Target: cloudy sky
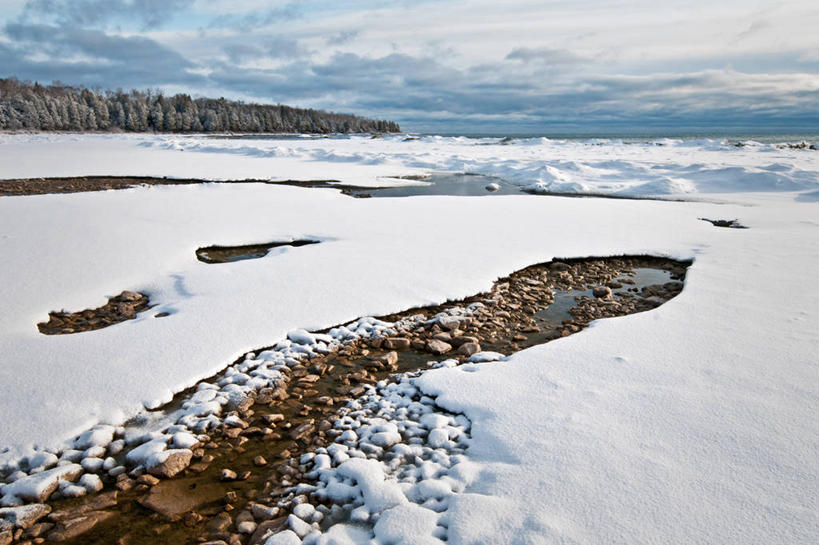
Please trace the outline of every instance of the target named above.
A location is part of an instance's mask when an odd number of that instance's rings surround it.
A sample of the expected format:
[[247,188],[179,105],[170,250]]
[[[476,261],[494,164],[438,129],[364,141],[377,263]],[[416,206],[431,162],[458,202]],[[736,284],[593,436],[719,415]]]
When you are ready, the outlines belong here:
[[126,89],[142,88],[327,109],[397,120],[405,130],[445,132],[649,132],[659,130],[819,130],[819,1],[691,0],[567,1],[533,0],[353,0],[347,1],[203,0],[0,0],[0,77]]

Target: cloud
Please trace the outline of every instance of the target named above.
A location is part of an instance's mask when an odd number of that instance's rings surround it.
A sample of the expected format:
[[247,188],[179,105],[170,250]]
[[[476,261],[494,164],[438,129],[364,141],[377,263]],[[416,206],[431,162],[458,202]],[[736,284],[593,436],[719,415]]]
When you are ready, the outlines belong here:
[[192,6],[194,0],[28,0],[23,11],[23,22],[50,22],[61,26],[86,28],[116,24],[129,24],[135,22],[144,29],[157,28],[168,22],[174,15]]
[[506,57],[507,60],[511,60],[520,61],[525,63],[532,62],[536,62],[554,65],[573,65],[587,62],[589,60],[564,49],[540,48],[530,48],[520,47],[512,50]]
[[508,62],[486,65],[479,71],[452,68],[433,58],[395,53],[380,57],[371,57],[349,53],[338,53],[321,63],[294,62],[271,70],[236,70],[229,66],[210,74],[213,85],[256,96],[261,99],[352,110],[369,115],[392,117],[402,122],[444,120],[457,116],[461,123],[529,124],[541,127],[556,124],[561,126],[622,125],[668,126],[687,125],[736,127],[741,124],[792,122],[801,116],[803,124],[815,123],[819,115],[809,116],[801,112],[819,112],[819,77],[806,74],[775,76],[716,70],[679,74],[588,76],[559,83],[549,80],[519,84],[515,77],[517,68]]
[[[0,30],[0,75],[105,87],[161,87],[177,91],[322,108],[397,119],[406,127],[516,126],[535,131],[550,127],[633,126],[769,127],[785,125],[815,127],[819,121],[818,56],[797,30],[779,44],[769,38],[787,22],[809,28],[811,16],[791,17],[793,8],[784,5],[771,15],[751,11],[687,10],[688,18],[670,25],[665,12],[646,0],[639,18],[589,6],[554,9],[533,0],[519,0],[511,10],[485,0],[447,3],[434,11],[401,1],[382,3],[365,0],[347,6],[323,1],[298,4],[290,0],[239,0],[229,5],[214,0],[29,0],[21,15]],[[169,27],[169,31],[121,35],[120,26]]]
[[301,59],[309,56],[314,52],[303,46],[300,41],[281,36],[272,36],[253,40],[250,44],[247,40],[242,40],[225,45],[223,49],[231,62],[238,63],[263,59]]
[[328,45],[342,45],[349,42],[355,38],[359,35],[359,31],[343,31],[336,34],[330,36],[326,38],[325,43]]
[[14,41],[0,49],[0,63],[7,75],[47,82],[54,80],[61,80],[71,83],[110,88],[114,86],[134,86],[145,87],[160,84],[181,84],[194,85],[202,83],[202,79],[191,71],[196,65],[171,49],[150,39],[138,36],[126,37],[110,35],[98,30],[73,29],[47,25],[29,25],[14,23],[5,26],[5,33]]
[[743,39],[773,27],[772,22],[765,20],[757,20],[752,22],[746,30],[740,33],[736,37],[736,39],[739,40]]
[[244,13],[226,13],[218,15],[211,20],[208,26],[211,28],[232,29],[245,31],[299,18],[304,15],[304,6],[296,2],[291,2],[278,7]]

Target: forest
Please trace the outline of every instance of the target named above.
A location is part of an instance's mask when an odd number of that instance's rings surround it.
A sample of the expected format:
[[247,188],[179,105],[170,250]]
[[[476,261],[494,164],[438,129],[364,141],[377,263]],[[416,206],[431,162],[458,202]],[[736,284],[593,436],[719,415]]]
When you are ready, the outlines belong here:
[[73,131],[177,132],[310,133],[381,133],[400,132],[399,125],[391,121],[366,119],[355,115],[277,105],[247,103],[219,98],[194,98],[186,94],[166,96],[156,90],[106,91],[65,85],[57,83],[45,86],[38,83],[22,82],[14,78],[0,79],[0,131]]

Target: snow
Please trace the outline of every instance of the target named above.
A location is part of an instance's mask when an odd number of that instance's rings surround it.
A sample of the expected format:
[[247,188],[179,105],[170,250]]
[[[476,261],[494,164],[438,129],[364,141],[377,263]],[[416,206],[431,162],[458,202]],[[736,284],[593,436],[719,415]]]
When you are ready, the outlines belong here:
[[[761,191],[799,191],[817,188],[818,152],[808,149],[789,149],[770,144],[713,139],[661,139],[642,142],[623,142],[616,140],[559,140],[543,138],[514,139],[426,136],[407,141],[402,134],[375,139],[365,136],[328,139],[234,139],[176,135],[42,135],[0,135],[0,154],[15,160],[4,164],[0,178],[106,175],[157,176],[219,180],[334,180],[359,186],[389,186],[425,183],[396,177],[440,171],[478,173],[493,176],[536,192],[597,193],[640,196]],[[94,151],[94,161],[87,160],[90,148]],[[139,161],[138,157],[150,157],[150,161]]]
[[[235,141],[173,136],[0,135],[0,178],[98,174],[161,175],[215,179],[324,178],[374,185],[389,176],[443,170],[489,173],[519,185],[541,184],[545,189],[644,195],[687,192],[697,203],[522,196],[351,199],[335,191],[249,184],[141,188],[115,192],[0,198],[0,355],[1,464],[31,454],[46,466],[55,461],[41,449],[75,448],[58,463],[91,460],[82,452],[98,446],[113,456],[126,443],[140,446],[126,455],[134,465],[196,436],[121,432],[112,427],[220,370],[248,350],[277,343],[294,354],[330,341],[307,332],[342,323],[333,339],[389,327],[370,320],[349,320],[462,297],[487,289],[495,278],[554,257],[648,254],[693,259],[682,294],[654,311],[598,322],[584,332],[512,355],[478,353],[467,366],[431,368],[413,383],[443,409],[469,419],[471,437],[465,459],[447,470],[447,476],[467,487],[453,487],[431,463],[417,467],[412,488],[403,488],[360,450],[336,448],[313,458],[323,471],[342,471],[348,481],[334,480],[325,493],[340,502],[366,498],[368,538],[397,543],[441,538],[442,527],[449,543],[682,542],[723,543],[806,543],[819,534],[815,490],[819,489],[817,418],[819,296],[813,272],[819,268],[819,229],[815,196],[819,190],[819,152],[752,143],[740,148],[716,141],[665,141],[664,145],[528,140],[508,144],[458,138]],[[124,289],[146,292],[157,306],[133,320],[101,330],[65,336],[43,336],[35,328],[49,310],[94,308]],[[35,501],[51,488],[78,495],[95,487],[89,480],[73,486],[82,467],[71,463],[17,478],[0,489],[4,502]],[[223,378],[225,384],[202,386],[179,410],[192,422],[218,413],[228,391],[278,373],[272,366],[255,373],[248,365]],[[195,260],[196,247],[298,239],[321,239],[321,244],[276,250],[262,259],[213,266]],[[343,441],[395,453],[416,445],[399,442],[383,422],[345,435]],[[448,423],[428,417],[417,425],[440,450],[456,448]],[[739,219],[747,230],[717,229],[699,218]],[[339,543],[365,540],[359,528],[333,529]],[[300,542],[292,531],[281,543]]]
[[75,464],[68,464],[15,480],[13,483],[3,485],[0,489],[2,496],[0,503],[4,506],[20,505],[23,501],[32,502],[40,502],[47,498],[54,489],[62,482],[69,482],[77,478],[82,471],[81,467]]

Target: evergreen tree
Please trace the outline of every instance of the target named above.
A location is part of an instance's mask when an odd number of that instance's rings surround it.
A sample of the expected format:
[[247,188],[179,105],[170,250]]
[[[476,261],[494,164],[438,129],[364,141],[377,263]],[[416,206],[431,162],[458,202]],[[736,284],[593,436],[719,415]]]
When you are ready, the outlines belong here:
[[224,99],[193,98],[185,93],[166,98],[158,91],[104,92],[66,85],[56,82],[49,86],[21,82],[14,78],[0,79],[0,130],[84,131],[111,130],[169,132],[281,132],[334,133],[369,132],[377,133],[400,132],[399,126],[393,122],[371,120],[348,114],[341,114],[277,105],[248,104]]

